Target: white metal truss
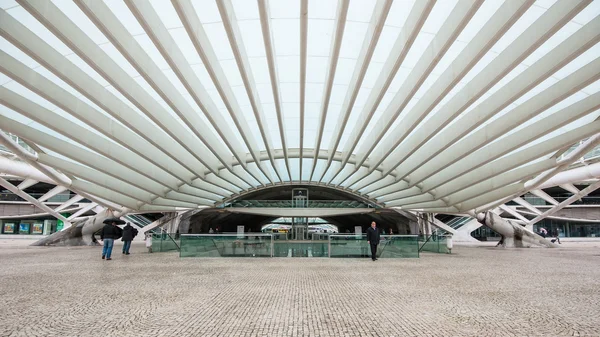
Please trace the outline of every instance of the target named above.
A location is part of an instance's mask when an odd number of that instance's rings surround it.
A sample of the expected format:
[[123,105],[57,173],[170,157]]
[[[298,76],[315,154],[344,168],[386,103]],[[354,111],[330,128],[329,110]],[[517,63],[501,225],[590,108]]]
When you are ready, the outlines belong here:
[[2,178],[0,178],[0,185],[1,185],[8,190],[43,210],[47,212],[58,219],[59,219],[65,223],[66,227],[70,226],[70,221],[66,218],[52,209],[36,199],[32,197],[19,188],[13,185],[9,182]]
[[[587,0],[546,2],[530,0],[391,1],[303,0],[286,2],[217,0],[198,3],[188,0],[107,2],[103,0],[54,1],[10,0],[0,4],[0,130],[20,136],[36,153],[27,152],[5,136],[0,140],[27,165],[19,191],[44,178],[58,185],[36,202],[41,202],[67,189],[98,205],[119,211],[170,211],[211,206],[255,190],[296,183],[340,189],[384,206],[423,212],[470,214],[500,207],[523,221],[522,216],[503,203],[513,200],[538,216],[542,212],[519,197],[529,191],[550,200],[543,190],[545,182],[579,195],[574,179],[551,178],[581,159],[600,134],[600,3]],[[562,154],[587,137],[593,137],[575,154]],[[66,209],[79,200],[74,198],[56,210]],[[589,168],[584,177],[598,178]]]
[[556,205],[542,214],[539,215],[532,220],[528,222],[528,226],[532,226],[536,223],[555,213],[560,210],[592,192],[600,187],[600,182],[597,182],[576,193],[572,196],[560,203],[560,204]]

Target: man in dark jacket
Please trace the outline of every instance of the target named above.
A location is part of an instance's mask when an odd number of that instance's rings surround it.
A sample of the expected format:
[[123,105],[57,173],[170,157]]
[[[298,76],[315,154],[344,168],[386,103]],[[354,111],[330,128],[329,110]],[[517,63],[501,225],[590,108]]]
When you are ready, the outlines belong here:
[[377,228],[376,229],[376,224],[374,221],[371,223],[371,227],[367,229],[367,239],[371,249],[372,259],[373,261],[377,260],[376,255],[377,251],[377,247],[380,241],[380,234]]
[[114,240],[120,238],[122,234],[122,230],[117,226],[116,222],[112,222],[105,225],[102,229],[100,234],[103,244],[102,259],[111,260],[112,249],[114,244]]
[[123,254],[130,255],[129,251],[133,238],[137,235],[138,231],[130,225],[129,221],[126,226],[123,229],[123,234],[122,241],[124,242],[123,249]]

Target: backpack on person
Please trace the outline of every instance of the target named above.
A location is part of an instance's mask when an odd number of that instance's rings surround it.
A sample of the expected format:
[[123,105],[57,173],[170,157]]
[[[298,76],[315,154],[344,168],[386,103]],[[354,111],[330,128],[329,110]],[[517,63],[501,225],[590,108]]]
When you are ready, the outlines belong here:
[[116,226],[114,226],[114,235],[115,235],[114,239],[116,240],[122,237],[123,231],[120,227]]

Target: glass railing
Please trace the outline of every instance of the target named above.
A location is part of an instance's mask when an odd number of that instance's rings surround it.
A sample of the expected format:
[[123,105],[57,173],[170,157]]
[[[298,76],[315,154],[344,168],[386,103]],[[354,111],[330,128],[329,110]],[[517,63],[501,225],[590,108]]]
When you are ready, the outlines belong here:
[[[333,234],[328,236],[328,240],[299,241],[291,240],[276,240],[273,234],[252,233],[234,234],[185,234],[180,236],[180,257],[348,257],[353,258],[370,257],[370,248],[364,235],[345,235]],[[419,258],[419,248],[418,235],[382,235],[378,250],[377,256],[383,258]],[[168,244],[168,239],[161,240],[163,247]]]
[[301,241],[290,240],[286,241],[275,241],[273,249],[273,257],[328,257],[328,248],[329,244],[327,240],[313,241]]
[[180,239],[179,234],[175,233],[152,233],[152,252],[162,252],[175,251],[180,250]]
[[445,235],[441,235],[435,231],[432,235],[419,235],[419,251],[424,251],[438,253],[449,253],[446,242],[447,239]]
[[181,235],[180,257],[273,257],[273,238],[271,234],[255,233],[246,233],[244,234],[187,234]]
[[[386,258],[419,258],[419,247],[418,236],[414,235],[382,235],[381,240],[377,252],[377,257]],[[371,257],[370,246],[366,239],[366,235],[350,235],[333,234],[329,236],[330,247],[329,248],[329,257]]]

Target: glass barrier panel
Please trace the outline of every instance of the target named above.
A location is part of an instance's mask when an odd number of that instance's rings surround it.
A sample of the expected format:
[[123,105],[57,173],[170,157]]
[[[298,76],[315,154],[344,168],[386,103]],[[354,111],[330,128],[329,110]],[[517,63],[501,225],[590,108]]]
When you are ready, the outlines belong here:
[[439,235],[433,234],[429,236],[419,236],[419,241],[420,250],[429,252],[438,253],[444,253],[444,254],[449,252],[446,245],[446,237]]
[[315,241],[299,241],[290,240],[286,241],[274,241],[273,254],[274,257],[328,257],[328,250],[329,242],[325,240]]
[[152,233],[152,252],[160,252],[175,251],[179,250],[179,234],[173,233]]
[[[381,235],[381,240],[378,246],[377,257],[384,258],[419,258],[419,245],[418,236],[414,235]],[[371,257],[370,246],[367,242],[365,234],[359,235],[332,235],[329,236],[330,240],[330,257]]]
[[181,235],[180,257],[271,257],[273,242],[271,234],[246,233],[244,234],[187,234]]

